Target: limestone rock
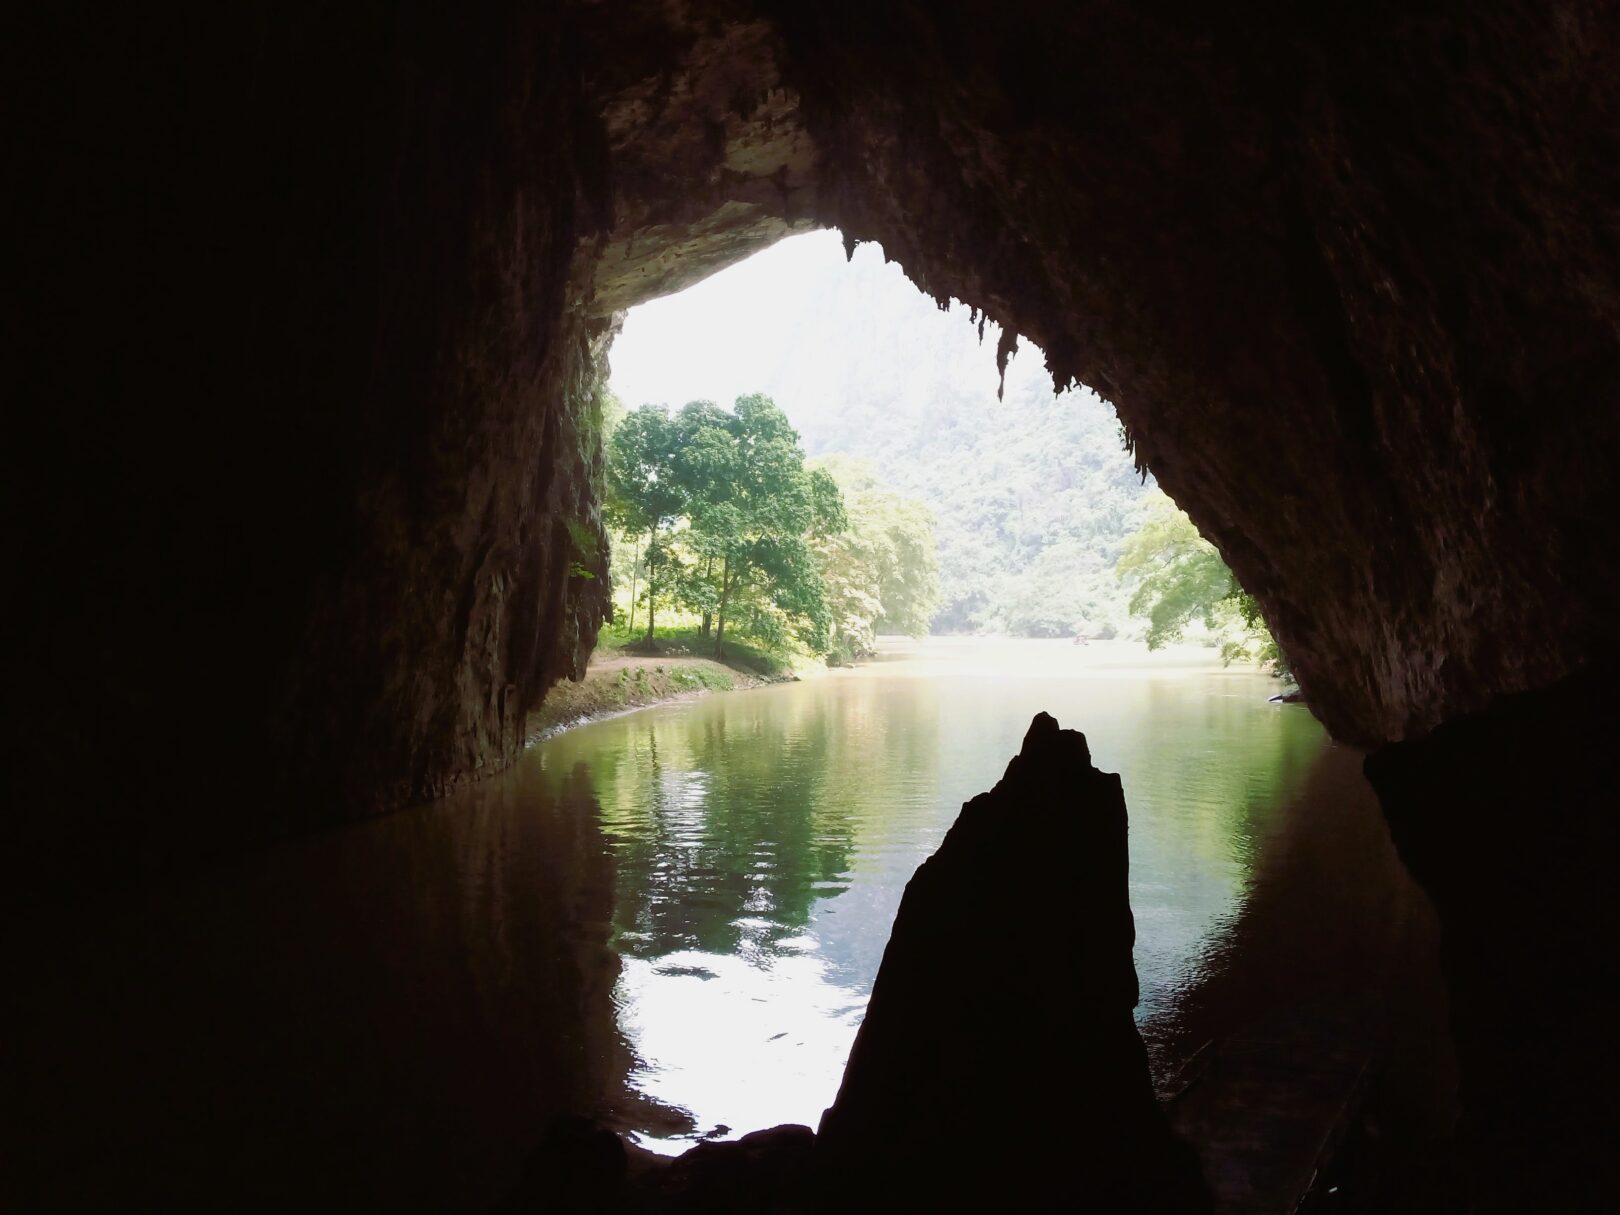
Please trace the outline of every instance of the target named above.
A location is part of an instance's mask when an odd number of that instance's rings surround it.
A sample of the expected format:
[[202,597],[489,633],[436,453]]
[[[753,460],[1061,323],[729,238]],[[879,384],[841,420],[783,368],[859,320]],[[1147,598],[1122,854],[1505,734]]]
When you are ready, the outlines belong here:
[[1365,769],[1383,804],[1399,854],[1432,899],[1439,916],[1460,1076],[1461,1126],[1472,1209],[1483,1212],[1577,1209],[1620,1187],[1620,1160],[1615,1153],[1615,1093],[1620,1090],[1620,912],[1615,899],[1614,873],[1620,846],[1613,753],[1620,722],[1615,693],[1620,667],[1612,664],[1549,688],[1508,699],[1486,713],[1459,718],[1423,739],[1391,745],[1369,756]]
[[1494,0],[1444,12],[1012,0],[994,12],[952,0],[694,0],[573,3],[443,10],[226,18],[181,44],[158,23],[40,13],[21,34],[19,92],[42,107],[18,144],[21,408],[6,483],[16,498],[14,682],[29,692],[12,739],[15,802],[60,805],[54,772],[91,775],[20,847],[53,877],[382,810],[510,763],[523,711],[582,661],[606,606],[590,401],[615,311],[680,286],[793,230],[836,223],[851,240],[878,240],[926,292],[960,298],[1042,347],[1057,383],[1079,378],[1115,402],[1138,458],[1191,515],[1262,604],[1313,709],[1339,737],[1368,745],[1404,738],[1615,653],[1620,517],[1609,507],[1620,451],[1620,244],[1615,239],[1620,157],[1620,24],[1601,3]]
[[972,1209],[1108,1211],[1197,1211],[1207,1207],[1193,1154],[1173,1137],[1157,1105],[1144,1048],[1131,1016],[1138,996],[1128,889],[1127,813],[1118,777],[1092,768],[1085,737],[1040,713],[999,785],[967,803],[941,846],[909,882],[838,1096],[823,1118],[819,1145],[837,1190],[923,1203],[966,1202]]

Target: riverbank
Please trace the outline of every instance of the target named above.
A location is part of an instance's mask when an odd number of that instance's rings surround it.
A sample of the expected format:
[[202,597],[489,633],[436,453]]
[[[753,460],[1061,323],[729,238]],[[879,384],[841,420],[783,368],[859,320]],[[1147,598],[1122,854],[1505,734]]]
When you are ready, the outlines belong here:
[[532,743],[574,727],[631,710],[705,695],[790,681],[796,677],[790,669],[758,670],[747,657],[724,661],[678,653],[637,654],[609,648],[591,660],[582,682],[563,681],[553,687],[538,708],[531,712],[526,723],[526,737]]
[[[532,743],[580,725],[637,709],[722,692],[786,682],[830,670],[826,663],[800,655],[777,653],[729,640],[724,660],[711,658],[713,642],[690,628],[659,629],[655,650],[649,652],[642,634],[631,636],[608,628],[602,634],[583,681],[558,683],[527,720],[526,739]],[[1137,678],[1151,674],[1163,678],[1221,675],[1246,679],[1256,668],[1243,664],[1226,666],[1212,647],[1184,643],[1149,652],[1139,641],[1125,639],[1075,646],[1070,641],[997,637],[938,637],[925,640],[885,636],[873,654],[838,668],[844,672],[873,677],[895,674],[895,663],[916,663],[918,671],[936,678],[946,674],[991,676],[1001,679]],[[1270,698],[1275,703],[1298,703],[1298,690],[1286,690]]]

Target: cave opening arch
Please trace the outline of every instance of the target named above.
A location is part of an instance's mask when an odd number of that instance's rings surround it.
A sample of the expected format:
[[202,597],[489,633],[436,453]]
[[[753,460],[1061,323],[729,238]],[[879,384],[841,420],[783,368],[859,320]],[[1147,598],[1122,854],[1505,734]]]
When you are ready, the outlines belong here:
[[[46,16],[21,78],[27,95],[61,102],[22,132],[19,285],[30,306],[18,378],[31,402],[8,453],[21,502],[16,683],[31,694],[10,741],[18,829],[22,898],[126,882],[195,848],[271,837],[396,806],[511,762],[517,713],[578,664],[601,606],[570,564],[590,562],[592,449],[578,412],[620,291],[704,268],[797,225],[826,222],[888,248],[926,291],[978,305],[1116,403],[1147,465],[1261,599],[1316,708],[1340,737],[1370,744],[1412,741],[1487,710],[1502,724],[1493,753],[1434,736],[1434,797],[1408,799],[1443,876],[1475,832],[1432,811],[1439,794],[1472,788],[1499,844],[1466,865],[1514,890],[1514,838],[1592,840],[1567,854],[1607,854],[1610,827],[1571,811],[1591,789],[1620,584],[1612,490],[1620,439],[1613,165],[1620,164],[1615,23],[1601,5],[1500,3],[1365,13],[1017,3],[991,20],[967,5],[497,5],[469,16],[414,8],[385,23],[362,11],[286,23],[230,14],[191,43],[158,26]],[[1534,907],[1513,923],[1519,990],[1558,991],[1533,943],[1566,938]],[[1551,795],[1503,763],[1528,740],[1550,757]],[[117,324],[87,282],[117,284]],[[1458,913],[1463,927],[1491,923],[1483,899]],[[1580,1129],[1548,1101],[1546,1127]]]

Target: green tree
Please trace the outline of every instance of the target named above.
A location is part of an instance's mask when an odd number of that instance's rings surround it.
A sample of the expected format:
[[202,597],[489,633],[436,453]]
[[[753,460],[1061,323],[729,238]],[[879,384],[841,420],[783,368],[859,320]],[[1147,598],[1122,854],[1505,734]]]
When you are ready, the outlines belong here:
[[778,407],[762,393],[739,396],[731,412],[707,402],[693,402],[680,413],[679,479],[688,491],[688,527],[681,540],[697,559],[683,581],[686,602],[715,615],[715,654],[722,657],[728,622],[772,646],[784,643],[790,630],[815,651],[826,649],[829,620],[823,583],[810,546],[815,539],[840,531],[848,524],[836,485],[828,476],[807,471],[798,436]]
[[1150,651],[1180,639],[1188,625],[1197,618],[1218,637],[1223,662],[1254,661],[1280,676],[1288,675],[1281,652],[1266,626],[1256,601],[1240,586],[1216,549],[1200,535],[1190,518],[1161,493],[1151,502],[1146,522],[1126,540],[1115,570],[1121,579],[1134,586],[1128,611],[1149,621],[1145,640]]
[[627,535],[646,539],[645,555],[647,615],[647,645],[653,645],[656,603],[678,564],[671,534],[676,522],[688,507],[689,491],[680,478],[676,456],[680,435],[679,423],[661,406],[645,405],[624,416],[615,429],[608,449],[605,514],[610,525]]
[[719,601],[726,537],[730,532],[724,499],[734,459],[733,415],[710,400],[690,401],[677,415],[679,446],[676,456],[677,474],[688,490],[693,512],[709,520],[709,527],[688,528],[681,539],[691,558],[683,567],[676,593],[683,607],[700,616],[700,637],[710,638]]
[[817,461],[815,470],[835,480],[847,507],[848,528],[817,541],[816,552],[826,590],[832,628],[830,650],[845,661],[870,652],[880,630],[925,636],[938,601],[939,578],[931,513],[917,500],[901,496],[879,483],[871,462],[836,456]]
[[634,632],[640,575],[642,569],[641,534],[624,531],[615,509],[615,497],[608,470],[615,434],[627,415],[627,410],[620,398],[604,384],[599,384],[596,395],[596,417],[601,430],[600,499],[603,504],[604,520],[619,542],[612,544],[609,556],[610,585],[616,590],[621,587],[629,587],[629,611],[628,630]]

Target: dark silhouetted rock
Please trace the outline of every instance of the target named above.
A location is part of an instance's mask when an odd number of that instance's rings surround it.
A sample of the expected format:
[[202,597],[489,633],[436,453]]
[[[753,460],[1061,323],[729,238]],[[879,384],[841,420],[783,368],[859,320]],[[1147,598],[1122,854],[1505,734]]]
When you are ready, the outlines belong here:
[[789,1124],[748,1134],[735,1141],[703,1143],[680,1156],[666,1169],[649,1173],[637,1186],[649,1210],[692,1215],[791,1215],[818,1210],[814,1182],[816,1134],[806,1126]]
[[822,1191],[815,1182],[816,1135],[807,1126],[788,1124],[747,1134],[735,1141],[702,1143],[673,1159],[625,1145],[618,1135],[585,1119],[568,1119],[555,1124],[527,1164],[520,1184],[492,1215],[532,1215],[539,1212],[591,1213],[595,1215],[797,1215],[819,1211]]
[[512,1193],[492,1211],[491,1215],[531,1215],[536,1212],[588,1211],[610,1213],[630,1209],[628,1153],[624,1141],[613,1132],[583,1118],[563,1118],[554,1123],[526,1164],[521,1179]]
[[791,1124],[747,1135],[733,1143],[703,1143],[673,1160],[611,1151],[588,1123],[555,1127],[525,1176],[522,1196],[504,1209],[517,1211],[548,1196],[596,1211],[725,1213],[943,1210],[1204,1212],[1210,1205],[1193,1152],[1172,1134],[1157,1102],[1133,1013],[1138,996],[1128,884],[1127,815],[1119,777],[1093,768],[1085,737],[1043,713],[1035,716],[1020,752],[995,788],[967,803],[937,852],[920,866],[906,890],[842,1084],[818,1134]]
[[1610,664],[1556,686],[1505,700],[1487,712],[1453,721],[1424,739],[1384,747],[1365,761],[1402,858],[1434,902],[1442,926],[1442,961],[1450,991],[1453,1034],[1460,1063],[1461,1140],[1474,1211],[1514,1212],[1594,1209],[1591,1196],[1620,1194],[1620,1155],[1616,1151],[1620,1094],[1620,903],[1615,896],[1620,844],[1615,749],[1620,736],[1620,666]]
[[1170,1134],[1155,1099],[1143,1045],[1132,1020],[1138,990],[1132,955],[1134,928],[1128,897],[1127,816],[1119,778],[1093,769],[1085,737],[1041,713],[997,787],[967,803],[938,851],[920,867],[907,888],[840,1091],[821,1122],[820,1145],[837,1192],[993,1204],[979,1208],[1017,1210],[1196,1211],[1207,1205],[1191,1153]]
[[[608,605],[596,397],[615,314],[806,226],[839,225],[849,240],[877,240],[923,290],[976,307],[1041,348],[1057,383],[1087,382],[1115,404],[1139,462],[1189,513],[1262,606],[1314,711],[1338,737],[1371,746],[1411,737],[1620,652],[1620,513],[1612,507],[1620,456],[1620,19],[1594,0],[1485,0],[1465,5],[1145,5],[1119,0],[892,0],[504,3],[328,7],[316,13],[225,6],[183,38],[135,5],[89,18],[74,5],[36,6],[13,34],[15,95],[29,100],[11,158],[15,339],[6,462],[14,718],[5,734],[13,900],[91,889],[207,852],[394,807],[507,765],[520,751],[526,710],[584,663]],[[1391,780],[1391,818],[1440,891],[1472,826]],[[1485,763],[1433,792],[1478,788],[1490,807],[1536,806],[1546,799]],[[1449,904],[1458,942],[1489,937],[1487,901],[1465,891]],[[1538,846],[1502,853],[1503,877],[1558,858]],[[1052,881],[1063,851],[1032,852],[1027,869]],[[1563,897],[1557,866],[1533,879]]]
[[32,881],[96,880],[145,858],[385,809],[511,762],[526,709],[583,662],[607,605],[594,396],[615,314],[808,226],[838,224],[851,239],[877,240],[929,294],[960,298],[1041,347],[1057,382],[1085,381],[1116,405],[1140,461],[1193,517],[1262,605],[1315,711],[1340,737],[1370,744],[1414,736],[1502,694],[1548,684],[1614,647],[1620,604],[1620,516],[1610,508],[1620,448],[1620,246],[1613,240],[1620,159],[1620,25],[1602,4],[1492,0],[1436,12],[1248,3],[1211,7],[1013,0],[993,12],[954,0],[739,0],[685,4],[625,2],[327,11],[318,19],[230,12],[183,40],[138,14],[92,22],[47,5],[17,35],[20,97],[55,98],[18,132],[15,291],[26,302],[6,484],[15,496],[13,684],[29,690],[11,738],[13,803],[54,806],[13,826]]

